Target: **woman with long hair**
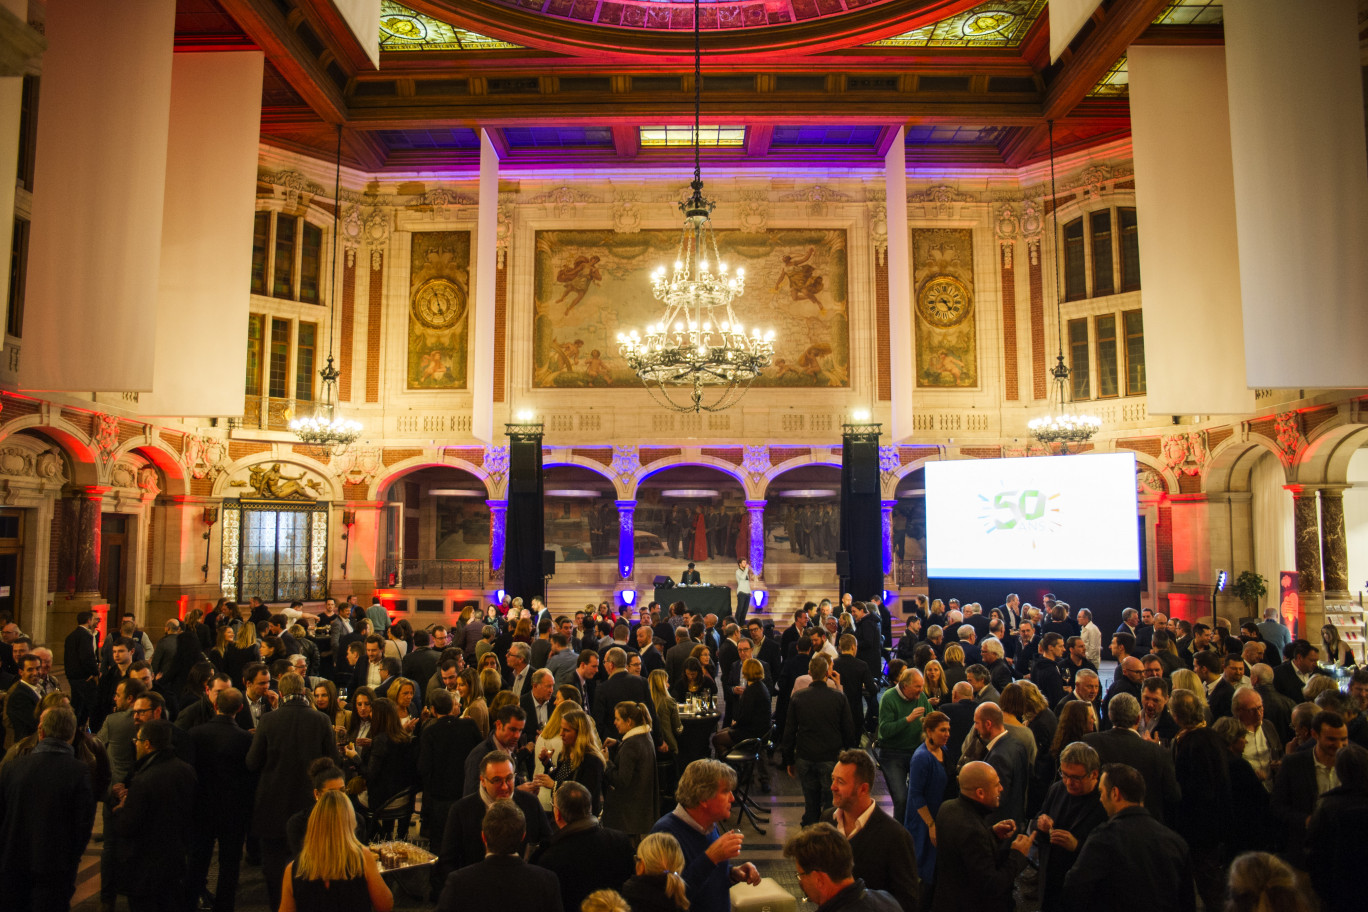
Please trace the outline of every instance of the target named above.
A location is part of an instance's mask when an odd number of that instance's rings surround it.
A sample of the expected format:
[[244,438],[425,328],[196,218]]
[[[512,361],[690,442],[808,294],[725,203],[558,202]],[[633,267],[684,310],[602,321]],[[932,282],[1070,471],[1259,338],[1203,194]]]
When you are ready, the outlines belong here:
[[697,658],[690,656],[684,662],[682,675],[670,691],[676,701],[683,702],[692,697],[709,697],[715,695],[711,679],[706,676],[701,663]]
[[[382,808],[394,795],[413,785],[416,764],[412,749],[412,739],[401,725],[395,706],[389,699],[380,698],[372,703],[371,743],[360,752],[350,745],[346,749],[347,758],[357,763],[366,782],[366,792],[361,799],[363,805],[369,808]],[[401,822],[401,836],[406,828]]]
[[517,623],[514,633],[512,637],[512,642],[519,643],[531,643],[533,638],[532,635],[532,623],[530,618],[520,618]]
[[1066,702],[1061,711],[1055,733],[1050,746],[1049,752],[1054,769],[1058,769],[1059,756],[1064,747],[1077,741],[1083,741],[1084,736],[1097,730],[1097,721],[1094,708],[1090,703],[1080,700]]
[[637,848],[635,859],[635,875],[624,883],[620,894],[629,902],[633,912],[686,912],[690,905],[686,895],[686,885],[682,877],[684,855],[676,838],[668,833],[653,833],[645,838]]
[[703,674],[715,695],[719,692],[717,682],[719,677],[716,667],[713,662],[711,651],[708,646],[699,643],[690,652],[690,657],[698,660]]
[[1350,646],[1341,638],[1337,628],[1334,624],[1328,623],[1321,627],[1321,636],[1323,647],[1323,664],[1333,667],[1349,668],[1356,664],[1355,657]]
[[1176,808],[1175,819],[1165,822],[1187,841],[1192,855],[1192,867],[1198,894],[1207,908],[1219,908],[1224,900],[1225,887],[1221,851],[1229,831],[1235,823],[1228,759],[1230,752],[1225,742],[1208,724],[1203,702],[1195,692],[1180,688],[1173,691],[1168,708],[1179,729],[1173,743],[1174,773],[1182,799]]
[[247,620],[238,627],[234,643],[230,646],[225,654],[225,664],[224,673],[230,676],[235,686],[242,686],[242,671],[249,664],[261,661],[256,625]]
[[603,825],[639,839],[650,831],[659,816],[659,791],[656,772],[656,759],[650,710],[644,704],[625,701],[615,707],[614,723],[619,738],[610,742],[610,758],[604,770],[604,802]]
[[228,656],[236,641],[236,631],[230,625],[224,625],[218,628],[215,644],[207,653],[208,658],[218,672],[232,676],[228,663]]
[[420,717],[420,709],[417,704],[416,697],[418,690],[415,682],[405,677],[400,677],[391,686],[388,692],[396,708],[401,726],[407,732],[411,734],[415,731]]
[[[555,765],[555,760],[562,753],[561,726],[564,715],[572,711],[582,710],[576,699],[568,698],[562,699],[558,692],[557,700],[545,724],[538,735],[534,747],[534,758],[533,781],[542,776],[549,776]],[[536,796],[548,814],[552,811],[552,790],[539,788]]]
[[334,729],[344,733],[349,725],[351,713],[342,707],[338,689],[335,683],[330,680],[322,679],[313,689],[312,694],[314,707],[325,715]]
[[550,771],[537,776],[533,781],[539,786],[552,792],[566,781],[575,781],[585,786],[592,798],[592,813],[597,816],[601,812],[602,783],[605,764],[604,755],[594,724],[580,708],[562,713],[560,731],[561,749]]
[[647,680],[656,717],[660,720],[660,728],[666,751],[673,756],[678,752],[678,736],[683,730],[677,702],[670,692],[667,672],[663,669],[657,668],[650,673]]
[[480,729],[483,737],[487,737],[489,731],[488,708],[480,678],[474,669],[467,667],[458,672],[457,685],[457,693],[460,698],[460,703],[463,708],[462,716],[474,720]]
[[345,733],[346,744],[354,744],[363,748],[371,744],[372,706],[375,700],[373,689],[367,686],[361,686],[351,697],[352,709]]
[[951,643],[945,647],[942,658],[943,669],[947,688],[953,690],[954,685],[967,679],[964,663],[965,659],[965,654],[962,646],[957,643]]
[[1027,727],[1033,735],[1036,747],[1036,759],[1029,782],[1027,796],[1027,817],[1033,817],[1055,777],[1057,765],[1049,753],[1059,724],[1058,718],[1050,708],[1044,695],[1032,680],[1024,680],[1018,683],[1022,686],[1024,700],[1023,717]]
[[1187,669],[1181,669],[1172,673],[1170,677],[1172,691],[1185,690],[1192,694],[1201,708],[1206,724],[1210,724],[1213,719],[1207,700],[1206,688],[1194,671]]
[[322,792],[310,815],[302,849],[297,858],[286,867],[283,880],[280,912],[390,912],[393,907],[393,895],[383,879],[375,855],[357,840],[355,813],[344,792],[328,790]]
[[923,721],[922,730],[923,743],[914,752],[910,761],[906,812],[903,824],[912,836],[919,872],[923,885],[923,897],[927,896],[928,888],[934,881],[937,839],[935,817],[946,794],[948,779],[944,750],[950,736],[951,724],[947,714],[936,711],[927,715]]
[[949,698],[949,692],[943,667],[939,661],[933,658],[927,661],[922,669],[924,680],[924,692],[934,708]]

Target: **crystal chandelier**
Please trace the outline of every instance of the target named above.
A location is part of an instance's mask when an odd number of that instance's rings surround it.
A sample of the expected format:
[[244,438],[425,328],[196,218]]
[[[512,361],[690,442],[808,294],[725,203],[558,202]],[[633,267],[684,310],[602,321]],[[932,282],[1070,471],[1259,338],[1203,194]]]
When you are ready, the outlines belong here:
[[[335,324],[336,304],[336,293],[334,288],[330,296],[329,350],[325,367],[318,372],[322,382],[319,395],[312,416],[292,418],[288,427],[304,443],[326,448],[336,455],[341,455],[349,445],[357,440],[363,428],[359,422],[339,416],[337,382],[341,373],[334,365],[332,328]],[[338,125],[333,229],[332,276],[336,275],[337,250],[340,240],[338,231],[340,207],[340,176],[342,133]]]
[[[1101,428],[1101,419],[1094,416],[1071,413],[1067,408],[1072,399],[1068,383],[1071,371],[1064,359],[1062,323],[1062,288],[1060,280],[1057,202],[1051,208],[1056,242],[1055,246],[1056,298],[1058,345],[1057,363],[1050,373],[1053,380],[1049,400],[1052,410],[1044,417],[1031,420],[1028,424],[1030,435],[1048,448],[1059,443],[1061,454],[1067,454],[1071,444],[1080,446],[1090,440]],[[1051,199],[1055,202],[1055,170],[1053,136],[1053,121],[1049,125],[1049,136]]]
[[619,351],[656,400],[665,407],[678,412],[720,411],[734,405],[772,359],[774,331],[747,330],[734,314],[733,303],[744,291],[744,269],[730,270],[720,257],[710,218],[715,203],[704,197],[700,163],[701,55],[699,2],[694,0],[695,76],[694,172],[691,197],[678,205],[685,217],[674,267],[661,266],[651,276],[654,297],[666,305],[662,320],[647,327],[643,336],[635,330],[617,335]]

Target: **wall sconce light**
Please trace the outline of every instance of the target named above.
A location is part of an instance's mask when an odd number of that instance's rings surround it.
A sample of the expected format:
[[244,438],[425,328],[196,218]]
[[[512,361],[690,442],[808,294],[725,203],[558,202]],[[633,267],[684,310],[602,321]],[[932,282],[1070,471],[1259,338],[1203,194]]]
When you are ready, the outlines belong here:
[[217,523],[219,516],[219,506],[208,506],[203,508],[202,515],[202,521],[206,527],[202,537],[206,543],[205,561],[202,567],[203,581],[207,582],[211,552],[211,541],[212,527]]
[[344,555],[340,565],[343,575],[343,579],[348,579],[347,572],[349,558],[350,536],[350,532],[356,521],[356,510],[344,510],[342,514],[342,522],[344,526],[344,531],[341,536],[344,543]]

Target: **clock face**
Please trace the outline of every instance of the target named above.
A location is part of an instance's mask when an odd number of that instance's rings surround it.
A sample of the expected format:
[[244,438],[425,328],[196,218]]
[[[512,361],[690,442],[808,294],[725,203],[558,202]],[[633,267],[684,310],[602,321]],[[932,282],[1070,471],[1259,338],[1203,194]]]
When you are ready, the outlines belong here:
[[924,319],[935,326],[946,327],[956,325],[968,315],[971,307],[969,291],[962,281],[950,276],[937,276],[928,281],[923,288],[918,300],[918,307]]
[[433,278],[422,284],[415,294],[412,306],[413,313],[418,322],[431,329],[440,330],[450,328],[464,315],[466,307],[466,295],[464,289],[447,278]]

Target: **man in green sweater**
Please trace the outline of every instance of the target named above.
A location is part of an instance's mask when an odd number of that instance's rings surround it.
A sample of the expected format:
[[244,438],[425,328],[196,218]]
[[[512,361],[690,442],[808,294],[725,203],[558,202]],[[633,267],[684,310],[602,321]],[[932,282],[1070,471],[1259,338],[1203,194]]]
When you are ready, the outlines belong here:
[[882,696],[879,711],[878,734],[880,741],[880,763],[894,808],[894,820],[902,820],[906,807],[909,771],[912,755],[922,742],[922,719],[933,710],[924,691],[924,678],[920,671],[909,667],[902,672],[895,687],[887,689]]

